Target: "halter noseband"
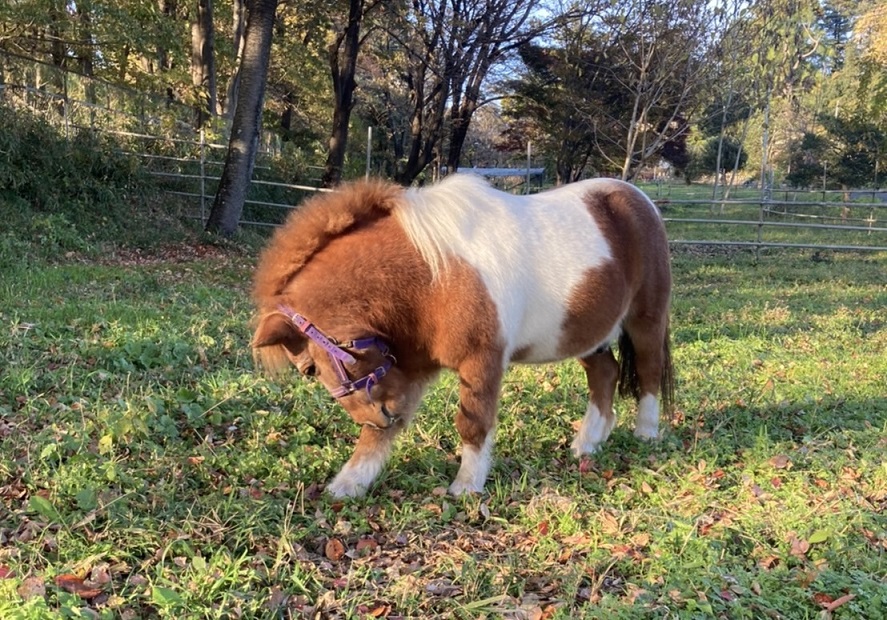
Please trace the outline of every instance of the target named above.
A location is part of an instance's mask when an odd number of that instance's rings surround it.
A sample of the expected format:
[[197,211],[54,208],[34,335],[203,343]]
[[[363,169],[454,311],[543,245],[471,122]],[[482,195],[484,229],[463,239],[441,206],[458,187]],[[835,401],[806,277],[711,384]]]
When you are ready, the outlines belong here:
[[[303,316],[285,306],[281,305],[277,309],[284,315],[307,337],[313,341],[327,353],[332,363],[340,384],[337,388],[330,390],[333,397],[338,399],[353,393],[360,389],[366,388],[367,396],[371,402],[370,389],[383,378],[394,364],[395,360],[387,343],[376,337],[357,339],[341,344],[333,338],[326,335]],[[355,364],[356,360],[347,349],[366,350],[372,347],[377,348],[385,359],[382,365],[373,370],[367,375],[356,380],[352,381],[345,370],[344,363]]]

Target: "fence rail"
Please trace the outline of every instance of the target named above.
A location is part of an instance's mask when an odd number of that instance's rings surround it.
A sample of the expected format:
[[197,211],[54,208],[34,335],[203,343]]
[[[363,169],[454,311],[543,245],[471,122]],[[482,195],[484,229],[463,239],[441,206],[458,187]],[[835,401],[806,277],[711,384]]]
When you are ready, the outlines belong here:
[[[193,110],[188,106],[68,72],[54,66],[4,53],[0,55],[0,99],[12,105],[26,107],[70,136],[72,132],[98,132],[121,142],[118,152],[138,158],[146,172],[163,181],[166,192],[188,204],[182,215],[204,221],[221,176],[207,171],[225,165],[212,155],[223,152],[228,145],[192,128]],[[733,197],[718,196],[710,187],[656,184],[639,184],[661,208],[672,245],[747,247],[758,251],[765,248],[802,248],[842,251],[887,251],[887,190],[871,189],[805,191],[790,189],[738,187],[730,188]],[[268,227],[276,225],[311,192],[327,191],[301,179],[288,182],[273,174],[276,153],[265,151],[259,156],[240,223],[245,226]],[[317,171],[317,166],[303,165],[303,169]]]

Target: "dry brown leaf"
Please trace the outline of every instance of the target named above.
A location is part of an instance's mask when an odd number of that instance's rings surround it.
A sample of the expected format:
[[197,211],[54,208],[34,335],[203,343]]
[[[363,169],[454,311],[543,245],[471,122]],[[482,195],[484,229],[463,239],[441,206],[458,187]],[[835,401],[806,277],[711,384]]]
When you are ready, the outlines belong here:
[[46,593],[45,584],[43,578],[39,576],[33,576],[25,579],[21,585],[17,589],[18,594],[24,599],[26,600],[37,597],[44,597]]
[[809,542],[803,539],[800,539],[793,535],[789,537],[790,549],[790,553],[799,558],[803,558],[809,550],[810,546]]
[[356,547],[356,551],[360,554],[368,555],[374,550],[379,547],[379,543],[375,539],[371,538],[363,538],[357,541]]
[[330,561],[339,562],[345,554],[346,549],[343,543],[339,539],[333,538],[328,540],[325,546],[325,555]]
[[790,467],[791,462],[788,456],[784,455],[777,455],[768,460],[771,466],[777,469],[782,469]]
[[96,597],[102,593],[102,589],[95,586],[95,584],[87,583],[84,579],[72,574],[63,574],[56,577],[54,580],[55,585],[68,592],[79,596],[84,599],[90,599]]

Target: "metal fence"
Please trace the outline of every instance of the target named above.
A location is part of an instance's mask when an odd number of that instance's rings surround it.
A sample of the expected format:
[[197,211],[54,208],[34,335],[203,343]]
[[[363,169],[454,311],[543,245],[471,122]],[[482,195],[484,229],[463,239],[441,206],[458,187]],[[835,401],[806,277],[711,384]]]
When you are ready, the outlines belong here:
[[842,251],[887,251],[887,192],[876,189],[854,190],[810,190],[783,188],[762,190],[752,187],[731,188],[732,197],[726,199],[712,196],[712,188],[703,186],[660,185],[644,186],[646,191],[663,211],[672,245],[751,247],[757,251],[763,248],[799,248]]
[[[25,107],[59,128],[67,136],[77,131],[99,132],[116,143],[120,152],[138,158],[146,171],[160,179],[166,192],[181,202],[183,215],[206,221],[224,161],[226,129],[222,120],[202,131],[193,130],[194,109],[180,103],[61,70],[55,66],[8,54],[0,54],[0,98],[12,105]],[[801,248],[848,251],[887,251],[887,190],[821,191],[743,187],[731,188],[729,200],[705,186],[657,183],[640,185],[662,210],[672,245],[744,247],[759,251],[765,248]],[[326,191],[318,187],[321,168],[302,160],[295,166],[271,134],[265,136],[244,208],[242,225],[268,227],[278,225],[290,210],[312,192]]]

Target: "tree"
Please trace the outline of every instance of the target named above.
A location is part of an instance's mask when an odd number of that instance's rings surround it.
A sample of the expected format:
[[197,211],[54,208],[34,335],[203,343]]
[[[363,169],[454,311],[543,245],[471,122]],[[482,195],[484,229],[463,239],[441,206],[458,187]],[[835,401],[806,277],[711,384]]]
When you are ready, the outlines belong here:
[[332,128],[329,140],[329,148],[322,183],[325,187],[331,187],[338,184],[341,179],[347,144],[349,124],[354,102],[354,94],[356,86],[355,77],[361,40],[361,26],[366,13],[377,5],[376,1],[368,5],[364,0],[349,0],[347,21],[344,28],[335,34],[328,50],[329,62],[334,94]]
[[708,59],[711,49],[701,42],[717,35],[724,22],[714,20],[708,3],[701,0],[670,0],[666,2],[636,0],[626,3],[602,3],[600,9],[593,7],[579,19],[567,21],[543,45],[527,46],[521,51],[526,71],[519,80],[508,83],[513,96],[512,111],[530,116],[543,133],[553,138],[556,151],[555,166],[559,183],[579,179],[588,164],[599,173],[614,174],[629,180],[645,165],[665,155],[681,168],[688,162],[683,138],[689,129],[689,119],[702,102],[712,75]]
[[277,0],[249,0],[247,4],[248,15],[244,36],[244,49],[240,72],[240,91],[234,115],[225,163],[210,215],[206,225],[206,231],[228,236],[234,235],[238,227],[255,161],[261,122]]
[[213,8],[212,0],[196,0],[195,14],[191,22],[191,74],[195,100],[195,126],[200,129],[209,116],[215,115],[217,108],[217,96],[216,83]]
[[529,23],[534,3],[527,0],[415,0],[407,5],[397,2],[384,4],[386,11],[378,15],[382,34],[373,40],[375,60],[371,64],[369,78],[376,78],[370,88],[377,93],[377,100],[368,106],[367,115],[375,122],[384,122],[391,153],[394,179],[404,184],[412,183],[431,162],[445,163],[450,171],[457,170],[471,118],[483,101],[482,87],[494,65],[503,61],[512,50],[550,27],[552,20]]

